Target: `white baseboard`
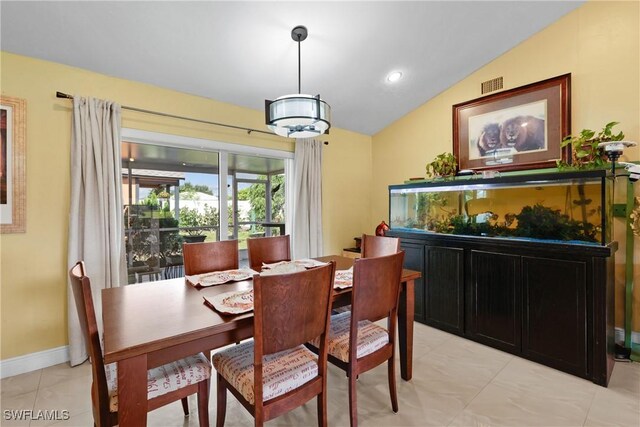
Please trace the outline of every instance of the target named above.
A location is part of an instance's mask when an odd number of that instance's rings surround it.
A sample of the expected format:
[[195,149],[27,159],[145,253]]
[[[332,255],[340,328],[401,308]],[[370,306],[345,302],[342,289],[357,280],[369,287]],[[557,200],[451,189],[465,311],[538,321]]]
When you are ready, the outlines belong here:
[[[615,330],[615,341],[621,343],[625,342],[625,330],[621,328],[616,327]],[[631,342],[634,344],[640,345],[640,332],[636,331],[632,331],[631,336]]]
[[13,358],[0,361],[0,378],[4,378],[44,368],[69,361],[69,352],[68,345],[56,348],[33,353]]

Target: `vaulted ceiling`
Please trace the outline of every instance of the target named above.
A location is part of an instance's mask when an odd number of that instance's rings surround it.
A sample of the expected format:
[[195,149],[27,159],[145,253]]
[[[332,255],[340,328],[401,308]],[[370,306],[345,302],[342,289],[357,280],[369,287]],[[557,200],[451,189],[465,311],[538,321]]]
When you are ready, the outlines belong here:
[[[16,2],[3,0],[0,4],[0,48],[5,51],[57,62],[113,76],[154,85],[263,111],[265,100],[297,92],[297,46],[289,34],[295,25],[306,25],[310,36],[301,44],[302,93],[319,94],[332,106],[333,126],[372,135],[584,3],[563,1],[519,1],[305,2],[191,2],[185,1],[151,2],[66,1]],[[385,77],[396,69],[404,74],[398,83],[389,84]]]

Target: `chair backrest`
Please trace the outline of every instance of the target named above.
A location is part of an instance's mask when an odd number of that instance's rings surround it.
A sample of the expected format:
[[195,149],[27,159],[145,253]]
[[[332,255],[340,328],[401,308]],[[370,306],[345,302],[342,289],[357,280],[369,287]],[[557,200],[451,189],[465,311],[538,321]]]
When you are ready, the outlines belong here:
[[300,272],[287,274],[262,276],[254,275],[254,337],[256,349],[256,353],[260,352],[264,355],[274,353],[300,345],[312,340],[325,333],[329,323],[335,270],[335,261],[327,265]]
[[[86,342],[88,353],[91,359],[92,364],[93,386],[92,395],[97,398],[97,409],[95,399],[93,400],[94,404],[94,420],[105,420],[109,413],[109,398],[100,339],[93,301],[90,281],[85,272],[84,262],[80,261],[71,269],[69,274],[77,311],[82,332]],[[98,425],[105,425],[103,421]]]
[[183,250],[184,269],[186,275],[193,275],[216,271],[221,271],[234,269],[238,269],[239,265],[238,250],[238,240],[223,241],[199,243],[183,243]]
[[288,234],[283,236],[255,238],[247,239],[248,260],[250,268],[256,271],[261,271],[263,263],[272,263],[291,260],[290,249],[290,238]]
[[355,259],[353,270],[353,286],[351,298],[352,325],[361,320],[376,321],[383,318],[391,316],[396,312],[397,308],[404,256],[404,251],[382,257]]
[[391,237],[377,236],[363,234],[361,242],[361,254],[363,258],[379,257],[394,254],[400,251],[400,239]]

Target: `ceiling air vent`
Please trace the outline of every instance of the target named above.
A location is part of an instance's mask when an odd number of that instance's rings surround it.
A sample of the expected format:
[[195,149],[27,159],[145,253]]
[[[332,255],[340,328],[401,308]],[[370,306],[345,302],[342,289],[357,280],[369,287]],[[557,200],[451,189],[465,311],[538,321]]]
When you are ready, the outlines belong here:
[[484,94],[498,90],[503,88],[503,77],[499,77],[491,80],[486,81],[482,83],[481,84],[481,93]]

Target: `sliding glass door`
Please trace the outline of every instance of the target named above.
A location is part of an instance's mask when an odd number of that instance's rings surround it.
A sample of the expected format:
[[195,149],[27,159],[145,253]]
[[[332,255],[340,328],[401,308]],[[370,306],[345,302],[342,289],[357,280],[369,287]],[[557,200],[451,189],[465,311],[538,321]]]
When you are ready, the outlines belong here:
[[182,242],[219,241],[220,207],[219,198],[218,153],[153,145],[124,142],[122,148],[123,191],[126,255],[129,283],[135,283],[183,276]]
[[229,235],[239,240],[239,246],[243,251],[246,247],[246,240],[249,238],[281,235],[285,234],[285,181],[284,176],[285,160],[246,155],[229,154],[229,178],[231,201],[229,228]]
[[[130,284],[184,276],[182,252],[182,243],[203,242],[233,239],[239,239],[241,265],[246,263],[246,242],[248,238],[285,234],[285,159],[258,155],[230,153],[222,150],[204,150],[147,143],[123,142],[122,153],[124,216],[127,266]],[[226,187],[221,190],[220,181],[226,178]]]

